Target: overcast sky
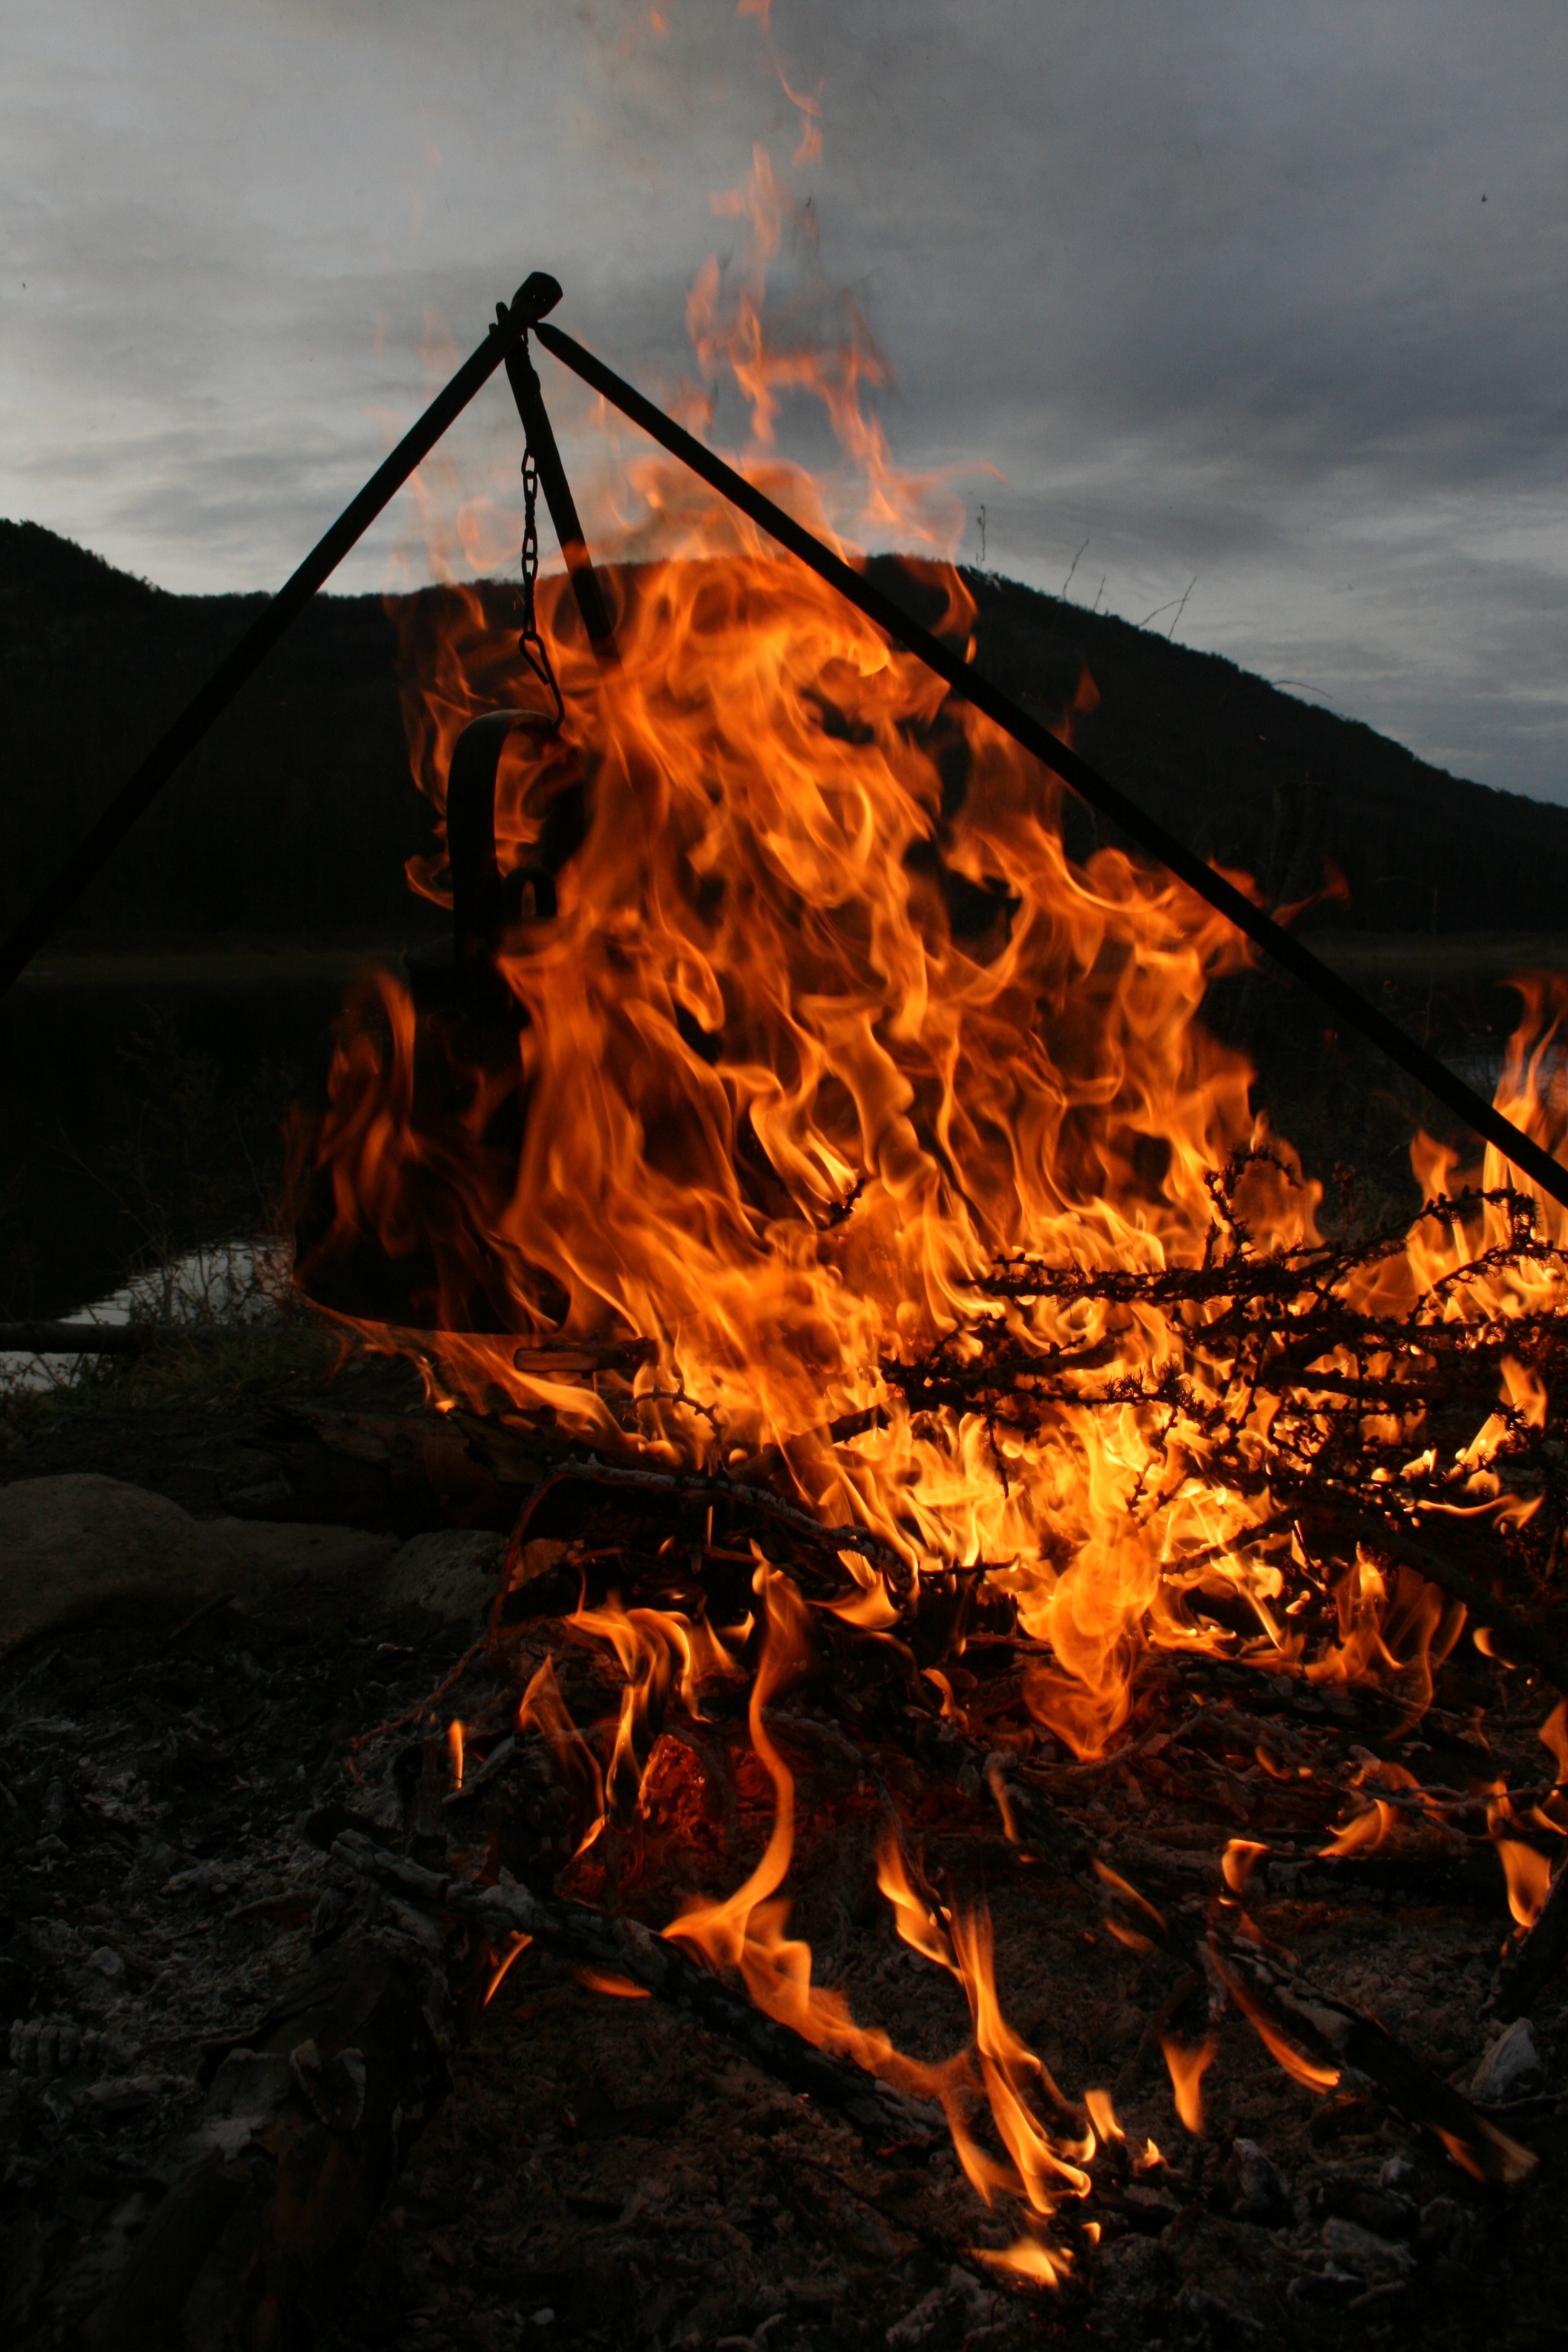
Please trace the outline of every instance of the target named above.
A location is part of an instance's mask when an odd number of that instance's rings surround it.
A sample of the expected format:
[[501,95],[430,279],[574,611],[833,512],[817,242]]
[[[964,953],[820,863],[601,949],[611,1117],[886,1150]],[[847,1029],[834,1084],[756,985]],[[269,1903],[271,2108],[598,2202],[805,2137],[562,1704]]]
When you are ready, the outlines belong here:
[[[712,252],[731,290],[744,264],[744,226],[710,201],[747,181],[755,144],[816,227],[823,280],[853,295],[898,377],[879,405],[896,458],[910,467],[953,467],[966,517],[985,501],[987,564],[1044,586],[1077,596],[1164,628],[1191,582],[1179,634],[1402,738],[1427,758],[1488,782],[1568,801],[1568,9],[1556,0],[774,0],[771,23],[719,0],[0,0],[0,180],[6,224],[0,307],[0,513],[39,520],[172,589],[276,586],[531,268],[562,278],[561,322],[663,397],[692,369],[686,291]],[[515,417],[498,381],[454,436],[449,459],[384,519],[333,584],[374,589],[426,573],[425,540],[505,564],[518,453]],[[541,370],[584,478],[604,476],[578,403],[547,358]],[[797,401],[783,415],[781,446],[816,463],[827,455],[819,410]],[[745,411],[721,389],[714,437],[738,446]],[[785,250],[773,291],[805,283],[806,261]]]

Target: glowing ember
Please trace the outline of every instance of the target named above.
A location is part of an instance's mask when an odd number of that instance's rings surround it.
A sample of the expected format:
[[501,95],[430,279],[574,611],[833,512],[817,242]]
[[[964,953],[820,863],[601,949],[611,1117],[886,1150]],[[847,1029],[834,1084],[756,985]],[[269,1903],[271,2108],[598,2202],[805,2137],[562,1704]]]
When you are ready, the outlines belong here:
[[1517,1925],[1526,1930],[1535,1926],[1551,1887],[1552,1868],[1545,1853],[1523,1841],[1502,1833],[1505,1825],[1512,1820],[1512,1807],[1505,1795],[1489,1808],[1489,1825],[1504,1874],[1510,1910]]
[[506,1953],[494,1967],[485,1995],[485,2006],[491,2001],[514,1963],[531,1944],[531,1937],[518,1932],[512,1937]]
[[1068,2268],[1070,2258],[1061,2250],[1049,2250],[1032,2238],[1023,2237],[1005,2252],[977,2248],[970,2249],[973,2257],[1016,2278],[1048,2286],[1058,2285]]
[[1257,1863],[1267,1854],[1269,1849],[1255,1841],[1234,1838],[1227,1842],[1222,1856],[1222,1873],[1226,1885],[1233,1894],[1241,1895]]
[[647,1989],[625,1979],[584,1967],[575,1971],[578,1980],[587,1990],[613,1998],[634,2000],[648,2000],[650,1996]]

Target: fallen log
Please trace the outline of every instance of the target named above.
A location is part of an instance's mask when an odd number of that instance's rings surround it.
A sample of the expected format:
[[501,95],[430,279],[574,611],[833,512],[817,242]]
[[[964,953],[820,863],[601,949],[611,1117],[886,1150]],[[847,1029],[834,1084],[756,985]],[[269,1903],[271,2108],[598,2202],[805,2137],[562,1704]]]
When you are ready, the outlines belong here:
[[1407,2050],[1369,2015],[1320,1990],[1241,1937],[1216,1927],[1208,1935],[1207,1952],[1218,1979],[1280,2064],[1297,2079],[1320,2091],[1332,2089],[1349,2075],[1375,2090],[1404,2119],[1435,2134],[1457,2163],[1475,2179],[1514,2187],[1533,2173],[1540,2160]]
[[673,1473],[603,1463],[591,1454],[566,1462],[534,1488],[519,1518],[509,1547],[509,1567],[518,1561],[539,1507],[561,1486],[579,1482],[603,1487],[669,1497],[705,1505],[728,1504],[759,1514],[816,1549],[832,1553],[850,1549],[879,1563],[903,1585],[910,1583],[910,1564],[895,1548],[863,1525],[827,1526],[764,1486],[737,1483],[721,1475]]
[[[1124,1937],[1155,1945],[1187,1966],[1204,1959],[1284,2071],[1316,2091],[1331,2090],[1348,2073],[1372,2087],[1407,2121],[1435,2134],[1458,2165],[1477,2179],[1513,2186],[1529,2176],[1540,2159],[1510,2137],[1367,2014],[1311,1986],[1211,1915],[1205,1930],[1195,1905],[1173,1918],[1131,1885],[1080,1832],[1069,1841],[1047,1803],[1022,1780],[1015,1762],[993,1755],[984,1774],[1012,1843],[1035,1850],[1087,1884],[1090,1875],[1099,1880],[1104,1906]],[[1561,1913],[1563,1937],[1568,1941],[1567,1899]]]

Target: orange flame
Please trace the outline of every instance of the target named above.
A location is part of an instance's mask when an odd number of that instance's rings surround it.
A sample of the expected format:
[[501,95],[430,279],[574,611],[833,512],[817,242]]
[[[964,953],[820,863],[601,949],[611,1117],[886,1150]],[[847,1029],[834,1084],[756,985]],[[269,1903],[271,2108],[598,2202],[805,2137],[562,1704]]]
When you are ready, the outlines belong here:
[[557,1686],[552,1660],[547,1658],[532,1676],[519,1705],[517,1722],[519,1730],[533,1726],[542,1735],[564,1782],[574,1794],[579,1816],[586,1818],[587,1824],[579,1853],[596,1837],[605,1819],[605,1802],[604,1778],[596,1759],[573,1721]]
[[1125,2137],[1117,2120],[1110,2093],[1097,2088],[1086,2091],[1084,2104],[1101,2143],[1121,2142]]
[[930,1906],[917,1895],[909,1879],[906,1864],[896,1838],[890,1833],[879,1853],[877,1878],[879,1888],[893,1907],[898,1935],[908,1946],[961,1979],[962,1971],[945,1926],[933,1916]]
[[1000,2251],[982,2248],[970,2249],[971,2257],[1014,2277],[1047,2286],[1058,2286],[1070,2265],[1070,2255],[1061,2248],[1048,2249],[1037,2241],[1026,2235],[1016,2242],[1009,2249]]
[[1204,2128],[1202,2078],[1215,2055],[1215,2043],[1212,2034],[1196,2047],[1185,2046],[1172,2037],[1162,2037],[1161,2045],[1170,2075],[1178,2117],[1186,2132],[1201,2137]]
[[1525,1931],[1535,1927],[1551,1888],[1551,1866],[1544,1853],[1521,1841],[1498,1837],[1494,1841],[1505,1877],[1510,1909],[1517,1925]]
[[1328,1843],[1317,1850],[1321,1856],[1342,1858],[1359,1852],[1374,1850],[1383,1844],[1395,1825],[1397,1818],[1394,1808],[1383,1800],[1374,1800],[1372,1804],[1356,1814],[1331,1836]]
[[493,1970],[485,1996],[484,2006],[489,2005],[514,1963],[523,1951],[530,1948],[533,1939],[526,1934],[515,1931],[508,1949]]
[[599,1971],[584,1964],[574,1969],[575,1979],[586,1989],[609,1997],[626,2000],[639,2000],[651,1998],[648,1990],[626,1978]]
[[1159,1935],[1167,1934],[1167,1924],[1163,1914],[1128,1882],[1097,1856],[1091,1861],[1095,1874],[1107,1888],[1128,1903],[1146,1918]]
[[672,1695],[677,1689],[689,1717],[701,1721],[700,1685],[712,1675],[732,1676],[740,1671],[734,1660],[704,1620],[694,1622],[679,1612],[638,1607],[627,1612],[614,1597],[600,1609],[579,1608],[565,1622],[574,1631],[608,1643],[627,1678],[611,1761],[605,1778],[608,1804],[618,1818],[628,1819],[640,1806],[652,1749]]
[[[990,1318],[1026,1360],[1100,1350],[1124,1380],[1180,1378],[1221,1402],[1198,1326],[1103,1303],[998,1302],[975,1286],[999,1256],[1147,1271],[1202,1262],[1212,1223],[1207,1171],[1252,1132],[1246,1065],[1195,1025],[1208,980],[1237,953],[1228,928],[1172,881],[1108,850],[1075,866],[1061,841],[1058,789],[1011,743],[816,580],[731,535],[731,554],[608,574],[619,608],[620,669],[602,677],[554,580],[541,600],[569,699],[560,736],[514,735],[499,775],[501,864],[531,863],[569,802],[588,829],[557,877],[558,916],[518,924],[499,959],[521,1025],[500,1061],[459,1066],[390,975],[376,979],[340,1036],[316,1150],[331,1220],[310,1264],[328,1269],[365,1240],[395,1263],[423,1253],[417,1349],[438,1402],[493,1405],[606,1454],[739,1470],[781,1457],[811,1509],[873,1530],[921,1579],[982,1563],[1036,1643],[1024,1693],[1034,1717],[1082,1757],[1097,1756],[1126,1719],[1140,1652],[1235,1642],[1200,1606],[1211,1590],[1252,1612],[1257,1653],[1321,1681],[1379,1680],[1419,1713],[1465,1613],[1417,1574],[1361,1552],[1337,1580],[1337,1639],[1308,1659],[1277,1554],[1254,1538],[1272,1502],[1205,1478],[1201,1427],[1172,1439],[1163,1408],[1061,1404],[1025,1444],[957,1405],[921,1411],[879,1370]],[[437,806],[460,725],[513,692],[515,656],[475,599],[440,649],[413,717],[416,766]],[[1360,1307],[1395,1316],[1474,1256],[1477,1236],[1456,1217],[1355,1277]],[[1318,1192],[1283,1163],[1254,1162],[1237,1200],[1260,1246],[1311,1241]],[[1527,1311],[1555,1276],[1531,1265],[1448,1287],[1443,1313]],[[1470,1491],[1510,1425],[1496,1416],[1447,1465],[1413,1451],[1406,1469],[1468,1510]],[[905,1607],[879,1570],[847,1553],[840,1615],[884,1631]],[[975,611],[960,577],[933,563],[918,574],[944,629],[965,636]],[[664,1673],[645,1656],[611,1781],[625,1804],[637,1728]],[[1504,1370],[1507,1412],[1538,1421],[1543,1393],[1527,1367]],[[630,1370],[593,1367],[635,1340],[647,1359]],[[503,1115],[522,1135],[503,1155],[485,1140]],[[671,1671],[700,1671],[676,1641]]]
[[1088,2194],[1092,2183],[1082,2167],[1093,2154],[1095,2142],[1092,2130],[1068,2143],[1056,2143],[1032,2113],[1026,2095],[1033,2080],[1058,2107],[1065,2104],[1047,2068],[1007,2023],[995,1992],[991,1927],[988,1916],[981,1913],[967,1920],[954,1918],[953,1937],[970,2004],[982,2078],[996,2129],[1014,2161],[1030,2203],[1041,2215],[1053,2211],[1063,2188],[1080,2197]]
[[1222,1968],[1220,1971],[1228,1991],[1274,2059],[1292,2080],[1320,2095],[1336,2087],[1341,2080],[1341,2069],[1313,2060],[1296,2049],[1274,2023],[1250,1988],[1236,1971]]
[[1250,1874],[1259,1860],[1268,1854],[1269,1847],[1255,1841],[1233,1838],[1226,1844],[1221,1862],[1222,1874],[1229,1892],[1238,1895],[1244,1891]]
[[1560,1789],[1568,1783],[1568,1699],[1560,1699],[1542,1727],[1538,1736],[1552,1754],[1557,1765],[1557,1785]]
[[773,1827],[764,1853],[742,1886],[722,1902],[695,1906],[664,1929],[666,1936],[690,1944],[718,1968],[742,1966],[754,2000],[758,1994],[744,1966],[752,1916],[778,1889],[787,1871],[794,1845],[794,1779],[766,1727],[763,1711],[783,1685],[806,1663],[809,1654],[805,1607],[789,1578],[763,1563],[752,1581],[764,1605],[766,1630],[763,1654],[751,1689],[748,1721],[752,1745],[773,1782],[776,1802]]
[[[1083,2167],[1095,2151],[1094,2132],[1055,2135],[1039,2121],[1030,2099],[1037,2092],[1060,2112],[1067,2105],[1046,2067],[1007,2024],[996,1991],[988,1917],[936,1919],[915,1892],[896,1839],[889,1838],[879,1859],[879,1883],[890,1902],[900,1937],[959,1979],[970,2005],[973,2051],[937,2066],[903,2057],[884,2032],[857,2027],[841,1996],[813,1985],[810,1947],[784,1934],[789,1905],[776,1896],[788,1867],[794,1843],[795,1781],[763,1720],[768,1702],[807,1658],[805,1607],[788,1577],[763,1563],[754,1579],[765,1612],[764,1644],[751,1697],[749,1727],[752,1744],[773,1782],[777,1810],[766,1850],[740,1888],[723,1901],[695,1905],[664,1930],[667,1937],[689,1944],[717,1968],[737,1968],[753,2002],[818,2045],[839,2051],[914,2095],[940,2102],[966,2176],[987,2202],[1002,2192],[1047,2217],[1063,2194],[1086,2195],[1091,2183]],[[1000,2162],[981,2145],[972,2127],[970,2109],[975,2092],[983,2095],[1009,2162]]]
[[447,1742],[454,1790],[460,1790],[463,1782],[464,1766],[464,1728],[460,1720],[454,1718],[448,1726]]
[[[845,1590],[818,1604],[873,1636],[896,1624],[921,1581],[968,1570],[1012,1601],[1030,1650],[1022,1695],[1031,1715],[1081,1759],[1099,1758],[1131,1715],[1134,1667],[1148,1646],[1249,1656],[1320,1683],[1376,1680],[1419,1713],[1466,1618],[1432,1583],[1362,1549],[1332,1583],[1333,1635],[1309,1655],[1300,1532],[1287,1551],[1265,1475],[1240,1493],[1218,1475],[1209,1430],[1226,1412],[1266,1466],[1272,1405],[1229,1390],[1195,1317],[1054,1297],[999,1299],[984,1280],[1000,1260],[1150,1275],[1210,1262],[1214,1169],[1248,1139],[1270,1143],[1241,1177],[1236,1209],[1260,1248],[1313,1244],[1321,1190],[1250,1115],[1248,1066],[1198,1023],[1210,981],[1243,960],[1232,929],[1178,883],[1111,848],[1069,856],[1058,784],[968,704],[660,457],[630,461],[616,491],[617,665],[600,668],[560,577],[540,583],[540,621],[565,693],[564,723],[514,731],[497,776],[500,866],[552,866],[558,913],[521,915],[497,943],[499,1044],[426,1016],[390,974],[368,982],[342,1023],[313,1157],[331,1211],[305,1277],[373,1250],[409,1272],[408,1329],[359,1328],[421,1358],[432,1393],[616,1458],[787,1480],[824,1525],[869,1530],[900,1575],[844,1549]],[[955,1977],[970,2007],[971,2045],[940,2066],[911,2060],[813,1980],[810,1946],[786,1935],[796,1788],[767,1713],[809,1657],[809,1612],[786,1574],[758,1559],[762,1639],[747,1726],[775,1801],[766,1847],[732,1893],[691,1905],[663,1930],[806,2037],[942,2107],[970,2183],[1022,2207],[1029,2233],[986,2263],[1052,2284],[1068,2262],[1032,2226],[1087,2190],[1098,2144],[1122,2138],[1107,2093],[1088,2093],[1085,2126],[1003,2012],[988,1915],[951,1913],[921,1895],[896,1835],[877,1871],[902,1941]],[[825,341],[783,331],[764,303],[768,267],[810,224],[761,146],[745,185],[712,200],[750,238],[735,280],[712,257],[690,289],[687,315],[701,379],[682,407],[706,431],[726,372],[748,406],[750,474],[849,556],[843,482],[815,482],[776,455],[784,401],[819,400],[861,485],[854,529],[927,551],[906,575],[940,635],[972,646],[977,609],[944,551],[941,479],[900,475],[870,402],[891,373],[852,303]],[[568,1621],[617,1658],[626,1681],[606,1763],[574,1724],[546,1662],[519,1704],[574,1794],[583,1849],[640,1808],[664,1718],[739,1665],[704,1618],[611,1600]],[[1392,1326],[1430,1297],[1448,1318],[1529,1312],[1554,1296],[1555,1271],[1526,1260],[1451,1280],[1507,1236],[1502,1210],[1427,1218],[1350,1282],[1350,1303]],[[469,719],[527,696],[513,636],[468,589],[425,646],[405,710],[415,775],[441,820],[455,744]],[[1542,1426],[1547,1391],[1531,1365],[1509,1358],[1495,1406],[1467,1443],[1443,1454],[1415,1412],[1366,1417],[1396,1464],[1402,1508],[1526,1516],[1497,1467],[1511,1431]],[[1111,1404],[1067,1382],[1027,1442],[963,1403],[921,1404],[890,1375],[981,1331],[1005,1336],[1027,1381],[1078,1362],[1115,1370]],[[1499,1105],[1562,1142],[1547,1043],[1511,1051]],[[1393,1833],[1414,1780],[1386,1766],[1374,1792],[1324,1851],[1349,1853]],[[1183,2128],[1199,2136],[1214,2037],[1163,2043]],[[1167,1923],[1136,1888],[1098,1862],[1120,1940],[1142,1949]],[[1493,1823],[1516,1920],[1539,1915],[1546,1863]],[[1281,2067],[1318,2092],[1340,2074],[1299,2053],[1238,1981],[1230,1989]],[[1422,1138],[1412,1156],[1430,1200],[1447,1183],[1453,1157]],[[409,881],[445,906],[452,881],[440,839]],[[809,152],[819,139],[819,99],[799,94],[769,50]],[[1266,1848],[1233,1839],[1222,1867],[1235,1895]],[[1559,1707],[1542,1732],[1568,1782],[1568,1713]],[[1149,1401],[1159,1384],[1211,1410],[1182,1419]],[[952,1675],[929,1668],[949,1722],[963,1722]],[[1367,1370],[1341,1349],[1318,1368],[1350,1381]],[[641,1989],[590,1970],[581,1981],[625,1998]],[[485,535],[471,504],[458,529],[471,551]],[[1311,1777],[1258,1748],[1272,1778]],[[1096,698],[1086,675],[1061,730]],[[1015,1844],[1005,1780],[987,1774]]]
[[[313,1265],[349,1261],[362,1243],[410,1271],[411,1329],[379,1336],[420,1354],[437,1402],[464,1402],[616,1457],[788,1478],[824,1524],[868,1529],[906,1571],[898,1580],[847,1549],[837,1615],[883,1633],[923,1580],[971,1569],[1010,1600],[1032,1644],[1023,1692],[1032,1716],[1082,1759],[1098,1757],[1130,1717],[1135,1664],[1149,1644],[1255,1656],[1319,1682],[1376,1679],[1418,1713],[1465,1615],[1425,1579],[1362,1549],[1334,1583],[1334,1636],[1311,1656],[1286,1580],[1303,1562],[1262,1532],[1278,1515],[1265,1479],[1243,1494],[1212,1472],[1208,1424],[1145,1402],[1152,1383],[1229,1412],[1266,1465],[1271,1406],[1228,1391],[1196,1318],[1050,1297],[998,1299],[983,1281],[1000,1259],[1153,1275],[1204,1264],[1213,1243],[1212,1170],[1253,1138],[1247,1064],[1198,1025],[1208,983],[1242,955],[1230,927],[1173,879],[1111,849],[1069,857],[1058,784],[968,704],[659,458],[626,467],[621,548],[658,558],[606,567],[620,662],[600,670],[558,577],[542,583],[541,618],[566,696],[563,726],[515,731],[499,770],[496,827],[502,870],[552,860],[558,914],[517,919],[496,950],[516,1027],[471,1051],[384,973],[342,1024],[314,1157],[331,1212]],[[879,1872],[903,1937],[963,1985],[973,2047],[942,2068],[916,2066],[813,1981],[810,1948],[784,1934],[796,1796],[766,1713],[807,1654],[807,1610],[787,1577],[763,1561],[754,1579],[764,1627],[747,1720],[775,1801],[767,1847],[733,1893],[693,1906],[666,1930],[809,2036],[941,2102],[971,2181],[1043,2214],[1086,2186],[1096,2131],[1060,2128],[1061,2095],[1002,2014],[986,1916],[932,1916],[892,1845]],[[751,472],[824,533],[844,499],[774,454],[783,401],[821,400],[864,487],[858,527],[941,548],[926,508],[938,485],[899,478],[868,399],[889,373],[852,309],[826,348],[790,341],[764,313],[765,270],[804,220],[761,149],[746,186],[718,202],[752,238],[732,291],[715,263],[692,288],[689,315],[705,386],[728,370],[751,412]],[[703,1620],[609,1601],[572,1622],[619,1658],[626,1684],[605,1765],[573,1724],[547,1664],[521,1701],[574,1792],[584,1843],[637,1811],[664,1715],[735,1664]],[[1495,1208],[1426,1219],[1351,1282],[1351,1303],[1392,1323],[1439,1294],[1445,1317],[1527,1312],[1554,1296],[1555,1270],[1527,1260],[1453,1281],[1507,1231]],[[521,692],[516,643],[470,590],[432,646],[407,710],[415,773],[438,813],[461,727]],[[1542,1425],[1545,1388],[1523,1357],[1504,1363],[1495,1411],[1449,1455],[1411,1415],[1370,1416],[1412,1509],[1521,1514],[1496,1465],[1510,1431]],[[1021,1365],[1112,1364],[1123,1391],[1109,1406],[1068,1384],[1026,1442],[962,1403],[921,1404],[887,1374],[983,1329],[1004,1335]],[[1315,1243],[1319,1190],[1278,1143],[1241,1177],[1236,1208],[1260,1248]],[[1499,1100],[1542,1133],[1563,1124],[1543,1045],[1512,1054]],[[968,645],[977,613],[962,577],[930,559],[907,568],[938,632]],[[1345,1853],[1391,1834],[1403,1790],[1388,1780],[1329,1848]],[[1211,2043],[1166,2051],[1184,2124],[1196,2132]],[[1124,1942],[1166,1933],[1154,1906],[1102,1868]],[[1517,1917],[1539,1906],[1542,1858],[1500,1836]],[[1282,2065],[1319,2090],[1339,2079],[1253,2019]],[[434,900],[450,896],[441,845],[410,877]],[[1413,1156],[1431,1195],[1451,1163],[1426,1141]],[[1226,1882],[1237,1894],[1257,1850],[1233,1840]]]

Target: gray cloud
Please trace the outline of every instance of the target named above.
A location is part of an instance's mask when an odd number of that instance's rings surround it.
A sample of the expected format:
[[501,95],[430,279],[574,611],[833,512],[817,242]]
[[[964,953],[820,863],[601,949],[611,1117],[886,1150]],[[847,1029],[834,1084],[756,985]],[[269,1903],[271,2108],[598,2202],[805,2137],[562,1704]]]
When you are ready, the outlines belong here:
[[[1087,537],[1071,591],[1138,620],[1193,587],[1181,634],[1398,733],[1426,755],[1500,785],[1568,799],[1568,699],[1561,661],[1568,584],[1562,320],[1568,268],[1568,21],[1558,5],[1506,0],[1484,12],[1442,0],[1195,0],[1179,12],[1115,0],[775,0],[773,37],[795,90],[822,89],[822,156],[790,172],[802,120],[731,0],[669,0],[666,37],[628,0],[1,0],[8,24],[0,147],[9,269],[0,290],[0,511],[35,516],[172,586],[273,585],[427,395],[426,309],[465,350],[528,267],[553,267],[568,287],[563,318],[631,374],[667,390],[691,363],[682,325],[685,288],[708,251],[739,256],[739,224],[712,217],[709,192],[741,181],[758,139],[820,226],[823,268],[854,293],[900,373],[882,411],[902,461],[996,466],[960,487],[988,508],[987,561],[1055,590]],[[505,504],[517,462],[515,425],[500,394],[475,406],[426,485],[438,523],[477,486]],[[419,569],[417,518],[403,501],[342,574],[343,586],[384,585],[395,550]],[[820,417],[798,404],[785,418],[785,447],[819,458]],[[579,434],[572,463],[590,478],[601,457]],[[564,386],[552,392],[568,425],[584,409]]]

